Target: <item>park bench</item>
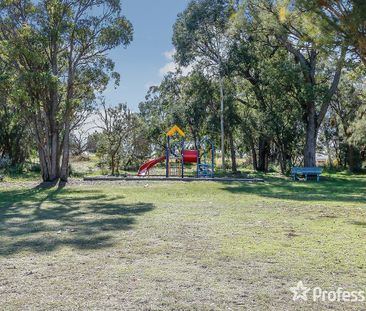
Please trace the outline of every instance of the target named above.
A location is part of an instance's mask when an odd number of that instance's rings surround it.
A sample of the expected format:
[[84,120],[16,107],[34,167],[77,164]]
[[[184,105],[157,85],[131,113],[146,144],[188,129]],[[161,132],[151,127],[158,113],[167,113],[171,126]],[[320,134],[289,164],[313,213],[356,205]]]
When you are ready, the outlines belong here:
[[291,175],[294,181],[300,176],[304,176],[306,182],[308,178],[308,176],[316,176],[318,182],[320,180],[320,176],[322,172],[322,169],[317,167],[293,167],[291,170]]

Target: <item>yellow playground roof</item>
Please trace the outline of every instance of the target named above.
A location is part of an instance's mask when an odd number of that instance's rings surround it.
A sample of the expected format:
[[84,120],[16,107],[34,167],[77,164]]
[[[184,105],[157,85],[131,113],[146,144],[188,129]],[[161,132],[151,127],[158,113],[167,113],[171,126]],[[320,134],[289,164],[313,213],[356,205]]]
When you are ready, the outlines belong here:
[[180,136],[185,137],[185,133],[176,125],[175,125],[167,132],[166,136],[172,137],[170,136],[172,136],[176,133],[178,133]]

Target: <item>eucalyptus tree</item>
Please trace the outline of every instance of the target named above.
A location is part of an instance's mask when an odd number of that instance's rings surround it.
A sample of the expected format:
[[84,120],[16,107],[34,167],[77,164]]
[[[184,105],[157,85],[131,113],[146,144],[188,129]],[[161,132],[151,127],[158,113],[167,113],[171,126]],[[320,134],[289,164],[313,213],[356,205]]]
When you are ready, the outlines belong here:
[[260,42],[260,38],[255,37],[255,34],[250,35],[250,40],[244,39],[245,34],[240,34],[242,39],[235,44],[231,54],[230,67],[236,78],[234,83],[237,88],[237,101],[241,103],[241,110],[242,123],[240,127],[245,136],[242,144],[247,144],[246,150],[251,152],[254,170],[267,171],[270,157],[279,161],[281,173],[286,173],[290,165],[295,161],[298,154],[298,144],[302,142],[303,128],[301,120],[302,116],[300,107],[301,93],[300,70],[284,50],[271,51],[272,49]]
[[302,73],[302,81],[303,85],[301,107],[306,130],[305,134],[304,161],[304,166],[316,166],[316,147],[318,131],[338,86],[347,50],[347,46],[340,37],[337,42],[337,33],[333,33],[331,39],[329,34],[321,36],[318,25],[322,20],[319,16],[311,12],[304,12],[295,5],[283,6],[282,1],[258,0],[247,1],[245,19],[245,25],[261,36],[263,41],[275,51],[279,49],[285,49],[293,58],[294,62],[298,64]]
[[179,14],[176,22],[174,26],[173,43],[176,49],[176,53],[175,57],[179,64],[185,66],[194,64],[204,72],[212,74],[218,78],[220,87],[220,98],[221,142],[222,166],[225,170],[224,115],[224,87],[225,65],[229,53],[230,45],[230,36],[227,34],[230,27],[230,19],[236,8],[235,2],[227,0],[192,0],[183,13]]
[[[245,105],[245,115],[241,129],[246,133],[246,137],[251,144],[250,149],[252,154],[253,166],[255,170],[266,171],[268,167],[269,146],[271,141],[266,125],[261,119],[264,115],[268,105],[266,95],[267,90],[264,89],[266,77],[268,76],[267,69],[268,63],[264,64],[265,59],[271,58],[271,50],[257,42],[258,38],[244,24],[244,20],[240,18],[242,12],[237,14],[236,30],[233,33],[233,43],[230,50],[229,60],[227,66],[228,70],[234,78],[234,83],[237,87],[237,95],[236,100]],[[256,126],[252,126],[254,121]]]
[[58,179],[67,180],[69,172],[69,137],[76,115],[80,108],[93,102],[96,93],[104,90],[111,77],[117,82],[119,77],[114,71],[114,64],[107,56],[108,51],[120,45],[127,46],[132,40],[132,25],[121,13],[120,0],[43,0],[39,1],[23,0],[13,0],[0,3],[0,38],[2,42],[0,55],[5,55],[7,60],[16,70],[17,78],[15,82],[19,90],[17,95],[24,115],[32,125],[39,155],[42,172],[42,177],[45,181]]

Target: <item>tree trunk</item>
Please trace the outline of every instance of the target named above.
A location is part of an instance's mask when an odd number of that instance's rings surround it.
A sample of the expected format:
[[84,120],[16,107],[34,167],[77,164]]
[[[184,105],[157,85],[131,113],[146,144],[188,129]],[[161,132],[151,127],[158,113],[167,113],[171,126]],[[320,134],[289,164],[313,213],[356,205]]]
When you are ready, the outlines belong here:
[[349,169],[352,172],[358,172],[360,171],[362,166],[361,159],[361,154],[359,150],[355,147],[352,145],[348,145],[347,156],[348,163]]
[[267,138],[262,136],[259,139],[259,152],[258,167],[258,171],[265,172],[269,171],[268,170],[268,163],[269,147],[269,143]]
[[67,182],[69,175],[69,158],[70,132],[70,122],[68,116],[67,119],[65,123],[65,129],[63,145],[62,158],[62,162],[60,175],[60,179],[63,181]]
[[115,160],[114,155],[111,155],[111,175],[114,176],[115,174]]
[[287,156],[286,156],[284,151],[282,150],[281,149],[278,159],[279,157],[280,168],[282,176],[283,175],[285,175],[287,170]]
[[51,100],[49,104],[49,108],[48,123],[48,127],[46,128],[48,139],[50,146],[48,146],[50,155],[51,173],[50,177],[51,181],[53,181],[59,178],[59,163],[57,160],[57,154],[59,151],[59,144],[58,146],[59,138],[59,134],[57,129],[56,120],[56,107],[58,103],[57,85],[56,88],[51,90]]
[[326,134],[325,144],[326,142],[327,156],[328,156],[329,168],[332,169],[333,167],[333,160],[331,154],[330,142],[328,137],[327,136]]
[[43,181],[47,181],[50,180],[50,169],[48,165],[47,164],[46,156],[43,149],[40,147],[38,147],[39,158],[40,162],[41,171],[42,179]]
[[306,138],[304,150],[304,166],[307,167],[315,167],[316,165],[316,151],[317,131],[318,133],[317,124],[317,118],[315,108],[315,104],[313,103],[309,103],[308,106],[306,118]]
[[254,170],[257,170],[258,169],[257,154],[254,142],[252,137],[250,137],[249,140],[251,150],[252,158],[252,165]]
[[[47,121],[46,134],[48,138],[49,146],[48,146],[50,157],[49,161],[51,166],[50,179],[52,181],[57,180],[60,176],[60,169],[58,159],[58,152],[61,152],[59,146],[59,129],[57,125],[56,117],[57,113],[57,108],[59,104],[59,87],[58,82],[54,82],[50,84],[50,98],[47,107],[45,107],[45,112],[47,116]],[[53,76],[57,77],[59,73],[58,60],[58,47],[59,49],[57,37],[58,36],[52,35],[50,39],[51,40],[50,51],[50,55],[51,67]]]
[[116,167],[116,175],[119,176],[120,174],[119,170],[120,164],[119,156],[117,154]]
[[225,147],[224,128],[224,88],[223,79],[221,75],[220,76],[219,78],[220,82],[220,116],[221,136],[221,152],[222,170],[225,171]]
[[229,138],[230,150],[231,156],[232,172],[236,173],[237,171],[236,154],[234,142],[232,131],[230,131],[229,134]]
[[75,70],[73,61],[72,57],[73,53],[73,48],[74,46],[72,41],[70,47],[70,52],[68,60],[68,72],[67,89],[65,113],[64,126],[63,146],[62,155],[62,160],[60,176],[60,180],[67,182],[69,175],[69,167],[70,145],[71,120],[73,111],[72,104],[72,100],[74,96],[74,76]]
[[280,152],[279,159],[280,164],[281,174],[285,175],[289,172],[289,168],[291,168],[292,164],[291,154],[291,150],[284,144],[279,147]]
[[58,138],[57,133],[51,131],[49,115],[48,115],[46,120],[42,120],[40,112],[35,118],[33,125],[34,125],[35,137],[38,146],[38,150],[41,169],[42,179],[44,182],[57,180],[59,177],[59,152]]

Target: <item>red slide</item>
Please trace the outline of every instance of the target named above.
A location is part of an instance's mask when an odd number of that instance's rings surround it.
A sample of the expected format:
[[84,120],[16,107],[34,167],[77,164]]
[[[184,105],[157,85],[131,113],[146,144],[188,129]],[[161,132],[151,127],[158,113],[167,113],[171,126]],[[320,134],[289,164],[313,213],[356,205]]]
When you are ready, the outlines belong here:
[[142,165],[141,165],[137,174],[139,176],[145,176],[151,168],[155,166],[157,164],[165,160],[166,158],[166,156],[162,156],[156,159],[152,159],[148,161]]

